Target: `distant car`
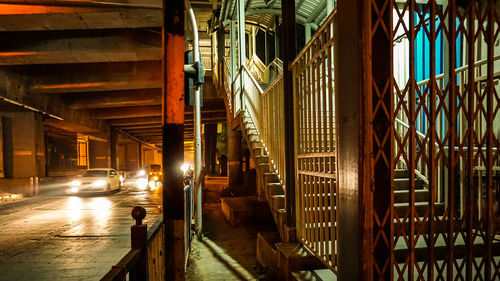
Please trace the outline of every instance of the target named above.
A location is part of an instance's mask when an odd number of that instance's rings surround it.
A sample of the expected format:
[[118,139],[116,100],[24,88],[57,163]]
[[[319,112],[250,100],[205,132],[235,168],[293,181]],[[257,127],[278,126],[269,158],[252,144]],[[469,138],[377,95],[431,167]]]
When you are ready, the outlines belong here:
[[114,190],[120,190],[123,183],[123,177],[120,176],[116,170],[107,168],[101,168],[99,169],[91,169],[87,170],[79,177],[69,182],[67,192],[69,194],[85,193],[98,192],[110,192]]

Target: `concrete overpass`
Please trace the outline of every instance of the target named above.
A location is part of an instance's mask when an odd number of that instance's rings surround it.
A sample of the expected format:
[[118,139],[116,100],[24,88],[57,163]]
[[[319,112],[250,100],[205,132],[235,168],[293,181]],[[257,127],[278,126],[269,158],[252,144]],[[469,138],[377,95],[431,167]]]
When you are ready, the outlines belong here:
[[[161,143],[161,58],[161,1],[125,1],[120,5],[107,1],[96,3],[78,1],[70,3],[62,2],[56,5],[50,1],[31,3],[27,1],[0,1],[0,30],[3,39],[0,43],[0,115],[2,119],[2,146],[4,159],[0,164],[4,178],[28,178],[72,174],[84,168],[105,167],[132,170],[151,163],[160,161]],[[193,2],[199,24],[201,49],[206,68],[206,81],[203,90],[202,124],[215,124],[226,121],[224,102],[218,95],[211,82],[210,57],[210,38],[207,33],[207,23],[218,2],[206,0]],[[193,131],[193,106],[185,106],[185,129],[186,151],[192,151]]]

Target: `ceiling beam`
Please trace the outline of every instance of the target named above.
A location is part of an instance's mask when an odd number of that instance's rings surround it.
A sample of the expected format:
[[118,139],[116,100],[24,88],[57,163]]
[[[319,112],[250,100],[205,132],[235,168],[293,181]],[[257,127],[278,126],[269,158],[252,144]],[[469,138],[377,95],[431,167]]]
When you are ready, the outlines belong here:
[[[161,106],[154,105],[152,106],[124,107],[107,109],[101,109],[94,112],[94,119],[116,119],[129,118],[162,116]],[[214,114],[218,116],[225,116],[225,109],[206,109],[202,108],[201,112],[202,118]],[[186,111],[185,116],[193,115],[193,112]]]
[[82,9],[79,11],[74,8],[68,8],[56,10],[57,12],[50,12],[47,7],[43,7],[45,12],[40,9],[40,13],[33,13],[38,10],[36,6],[21,6],[12,10],[11,14],[6,14],[2,15],[2,11],[8,11],[6,5],[0,5],[0,31],[35,31],[58,30],[84,30],[107,29],[142,28],[161,27],[161,11],[149,9],[107,8],[86,8],[87,10]]
[[161,61],[142,61],[140,62],[96,63],[82,64],[35,65],[24,67],[21,72],[27,81],[27,87],[26,91],[30,93],[64,93],[85,92],[108,91],[122,90],[145,89],[161,88]]
[[69,33],[62,31],[38,33],[32,34],[28,36],[23,32],[8,33],[4,35],[5,39],[0,42],[0,66],[16,65],[49,64],[94,63],[146,61],[161,60],[161,36],[147,32],[137,33],[113,30],[105,30],[91,33],[86,31],[82,32],[76,31]]
[[107,108],[129,106],[144,106],[161,104],[162,101],[161,96],[161,89],[139,89],[137,90],[124,90],[120,91],[98,92],[76,93],[70,95],[67,99],[70,108],[75,109],[88,109]]

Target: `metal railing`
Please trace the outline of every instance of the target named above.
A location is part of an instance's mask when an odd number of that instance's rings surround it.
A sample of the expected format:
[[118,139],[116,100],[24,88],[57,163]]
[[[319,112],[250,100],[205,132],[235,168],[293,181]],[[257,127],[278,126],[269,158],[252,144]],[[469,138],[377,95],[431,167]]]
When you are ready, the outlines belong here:
[[334,114],[335,103],[334,98],[334,79],[333,50],[334,42],[333,29],[336,11],[334,11],[327,19],[292,63],[294,81],[295,119],[296,125],[295,129],[296,173],[296,189],[297,233],[299,240],[332,270],[336,271],[337,237],[336,222],[337,218],[336,181],[335,121]]
[[163,247],[164,228],[163,219],[163,215],[158,218],[149,231],[147,229],[147,225],[141,223],[146,215],[146,210],[141,207],[135,207],[132,211],[132,217],[136,220],[136,224],[131,227],[131,239],[132,249],[100,280],[103,281],[122,281],[127,279],[131,281],[138,280],[164,280],[164,255],[162,255]]
[[[256,125],[259,130],[261,141],[266,152],[269,156],[270,168],[276,172],[281,183],[283,185],[286,177],[285,160],[285,153],[284,120],[283,116],[284,112],[283,76],[279,76],[266,90],[260,97],[258,101],[260,105],[259,110],[254,113],[256,116],[260,116]],[[251,104],[256,103],[255,98],[248,103]]]
[[[137,280],[160,281],[164,280],[165,271],[164,248],[164,227],[162,214],[155,222],[148,231],[147,226],[141,222],[146,217],[146,210],[142,207],[138,206],[133,208],[132,215],[136,222],[131,228],[131,250],[115,265],[101,279],[101,281],[122,281],[127,280],[132,281]],[[191,238],[193,234],[191,227],[194,210],[194,204],[193,189],[194,181],[190,178],[186,183],[184,190],[185,210],[184,214],[185,226],[185,262],[186,266],[191,246]]]

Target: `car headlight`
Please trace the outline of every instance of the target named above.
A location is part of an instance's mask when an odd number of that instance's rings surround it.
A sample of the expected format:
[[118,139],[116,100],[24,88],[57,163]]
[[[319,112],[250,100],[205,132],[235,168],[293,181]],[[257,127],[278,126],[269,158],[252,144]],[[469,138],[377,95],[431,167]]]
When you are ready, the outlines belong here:
[[101,187],[106,185],[107,184],[106,181],[102,180],[96,180],[98,181],[94,181],[93,186],[97,187]]
[[81,185],[81,181],[77,180],[74,180],[70,182],[70,184],[72,187],[76,187]]
[[138,180],[138,187],[143,190],[145,190],[148,185],[148,180],[146,178],[142,178]]
[[77,193],[78,192],[78,188],[77,187],[73,187],[69,190],[73,193]]
[[155,182],[156,181],[158,180],[158,176],[154,176],[153,178]]

